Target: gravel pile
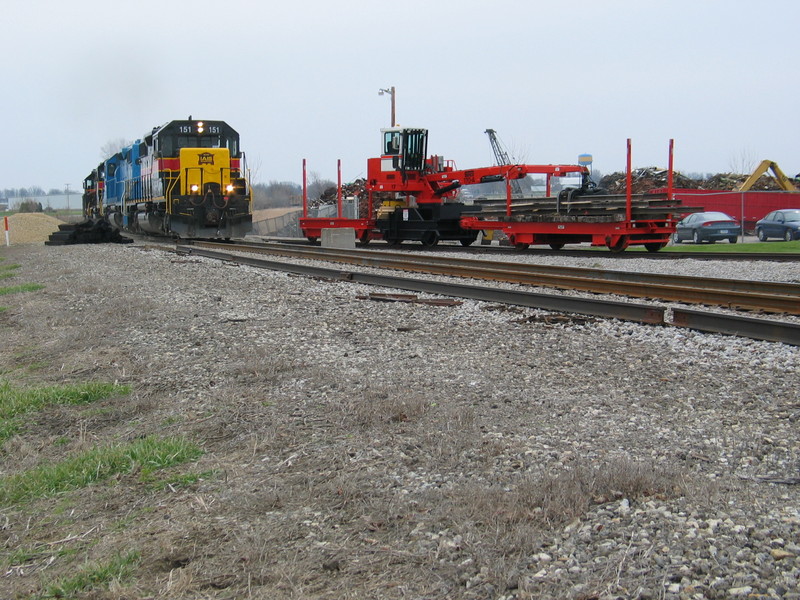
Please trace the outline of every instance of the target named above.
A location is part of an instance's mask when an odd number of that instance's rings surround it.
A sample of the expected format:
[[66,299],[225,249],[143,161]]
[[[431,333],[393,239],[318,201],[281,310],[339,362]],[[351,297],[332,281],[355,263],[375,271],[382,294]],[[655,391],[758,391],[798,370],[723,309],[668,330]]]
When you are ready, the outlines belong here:
[[[4,298],[2,362],[19,360],[14,348],[25,347],[32,361],[58,366],[37,376],[47,380],[114,379],[134,385],[138,404],[123,410],[127,418],[90,420],[82,435],[113,440],[167,429],[200,439],[207,451],[199,468],[225,473],[164,498],[137,523],[97,529],[102,551],[134,545],[144,553],[137,580],[142,597],[207,598],[450,598],[508,600],[531,598],[800,598],[800,348],[661,327],[549,315],[540,311],[468,301],[450,307],[362,300],[369,287],[296,277],[134,246],[12,247],[1,254],[23,266],[17,278],[47,285],[41,293]],[[628,260],[626,270],[656,269],[696,275],[800,281],[796,265]],[[143,500],[123,497],[124,481],[116,499],[76,506],[70,516],[76,532],[129,514]],[[29,443],[6,448],[1,475],[13,473],[36,461]],[[29,516],[9,509],[7,527],[22,546],[62,538],[31,539]],[[0,579],[0,591],[19,592],[37,572]],[[579,261],[563,257],[548,260],[603,268],[606,258]]]
[[[12,244],[25,244],[37,242],[43,242],[48,239],[51,234],[59,230],[59,225],[64,222],[52,216],[42,213],[16,213],[8,216],[9,226],[9,242]],[[5,243],[4,237],[1,243]]]

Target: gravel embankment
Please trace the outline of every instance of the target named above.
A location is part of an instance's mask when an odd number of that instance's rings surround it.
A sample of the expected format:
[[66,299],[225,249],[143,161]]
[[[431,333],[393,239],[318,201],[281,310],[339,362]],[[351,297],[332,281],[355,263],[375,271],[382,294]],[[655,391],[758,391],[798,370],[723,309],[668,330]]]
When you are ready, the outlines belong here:
[[[95,378],[132,383],[137,401],[115,418],[91,418],[81,434],[104,441],[169,429],[197,438],[207,450],[199,468],[225,473],[159,500],[147,517],[120,529],[109,526],[140,506],[141,498],[122,495],[74,507],[75,532],[106,521],[97,552],[137,545],[145,556],[135,582],[145,598],[457,598],[506,600],[530,598],[800,598],[800,347],[596,319],[550,320],[540,311],[473,302],[447,307],[361,300],[371,290],[341,282],[316,281],[135,246],[10,247],[0,254],[22,265],[17,279],[47,285],[40,293],[4,298],[2,360],[8,365],[26,359],[53,366],[32,376],[53,381]],[[800,281],[796,264],[648,261],[625,260],[626,270],[654,269],[690,275]],[[5,510],[10,541],[29,546],[71,534],[52,531],[39,540],[23,508]],[[7,445],[0,475],[17,472],[40,461],[32,441]],[[0,595],[32,588],[37,569],[0,578]],[[604,268],[606,257],[587,262],[562,257],[548,260]],[[54,452],[45,431],[39,445],[44,456]],[[70,565],[59,557],[48,569]]]

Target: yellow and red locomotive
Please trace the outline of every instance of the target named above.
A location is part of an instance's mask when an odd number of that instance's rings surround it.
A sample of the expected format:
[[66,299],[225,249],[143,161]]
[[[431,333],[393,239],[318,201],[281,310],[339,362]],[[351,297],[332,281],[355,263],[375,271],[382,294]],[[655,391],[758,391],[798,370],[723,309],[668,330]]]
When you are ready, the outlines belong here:
[[252,228],[252,209],[250,188],[247,180],[244,154],[241,150],[239,134],[225,122],[194,120],[190,117],[186,120],[176,120],[155,128],[148,134],[103,161],[84,181],[83,209],[86,218],[107,220],[114,228],[130,231],[187,237],[216,238],[236,238],[245,236]]

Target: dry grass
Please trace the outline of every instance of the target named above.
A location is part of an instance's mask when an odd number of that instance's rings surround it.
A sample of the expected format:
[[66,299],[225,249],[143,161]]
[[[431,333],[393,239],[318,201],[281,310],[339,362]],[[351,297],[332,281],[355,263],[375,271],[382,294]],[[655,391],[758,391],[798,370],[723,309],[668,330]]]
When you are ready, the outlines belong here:
[[[546,356],[531,361],[543,375],[524,396],[492,401],[484,388],[453,384],[442,394],[438,381],[415,381],[406,369],[415,364],[377,365],[328,352],[322,360],[279,341],[268,327],[254,337],[218,336],[221,328],[246,326],[202,318],[202,311],[165,303],[153,308],[110,293],[99,280],[85,281],[81,294],[71,292],[71,274],[59,274],[59,281],[25,300],[24,310],[13,309],[0,322],[14,344],[0,349],[15,379],[59,382],[95,378],[133,385],[132,395],[90,407],[55,406],[3,446],[2,465],[9,472],[20,472],[102,444],[133,441],[151,435],[176,436],[196,442],[206,453],[189,467],[166,473],[156,483],[123,474],[87,489],[69,490],[0,512],[5,544],[0,550],[0,588],[1,597],[38,597],[45,581],[55,581],[123,550],[137,550],[141,557],[129,579],[77,597],[116,598],[285,598],[309,600],[361,598],[436,598],[561,597],[525,578],[535,572],[536,553],[567,538],[564,527],[594,511],[615,508],[623,497],[632,501],[690,496],[705,488],[677,471],[628,458],[562,460],[541,447],[565,445],[557,425],[567,419],[576,400],[561,391],[539,395],[538,390],[549,386]],[[620,577],[613,571],[590,573],[591,590],[601,591]],[[630,447],[631,457],[652,456],[644,433]],[[617,443],[600,440],[590,448],[599,455]],[[414,340],[426,352],[426,339]]]

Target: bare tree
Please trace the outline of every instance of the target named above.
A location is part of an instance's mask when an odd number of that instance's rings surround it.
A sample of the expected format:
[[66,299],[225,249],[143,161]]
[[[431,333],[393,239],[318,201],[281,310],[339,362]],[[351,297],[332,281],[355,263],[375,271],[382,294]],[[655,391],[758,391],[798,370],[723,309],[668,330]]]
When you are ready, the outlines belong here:
[[118,152],[123,148],[132,144],[133,143],[122,138],[118,138],[116,139],[108,140],[100,149],[101,160],[105,160]]
[[311,199],[315,199],[320,198],[325,191],[332,187],[336,188],[336,183],[330,180],[322,178],[318,172],[312,171],[309,175],[309,181],[307,191],[308,197]]
[[729,168],[731,173],[740,174],[747,174],[752,173],[759,161],[754,155],[753,151],[750,149],[741,149],[737,154],[732,156],[729,161]]

